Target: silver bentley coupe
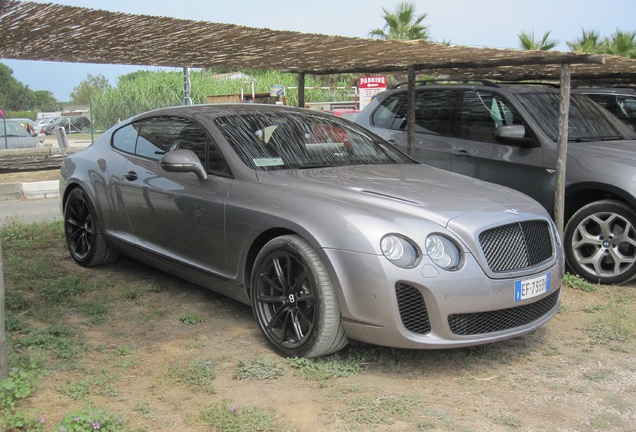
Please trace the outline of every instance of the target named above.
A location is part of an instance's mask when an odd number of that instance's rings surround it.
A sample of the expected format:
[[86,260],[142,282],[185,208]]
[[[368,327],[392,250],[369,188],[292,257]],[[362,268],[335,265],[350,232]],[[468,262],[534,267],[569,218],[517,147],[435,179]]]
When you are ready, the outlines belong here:
[[110,264],[122,254],[250,305],[264,337],[277,352],[288,357],[318,357],[343,349],[349,340],[401,348],[451,348],[487,343],[525,334],[545,324],[558,311],[564,267],[561,241],[548,213],[536,201],[510,189],[415,162],[378,136],[338,116],[307,109],[252,104],[178,106],[144,113],[114,125],[86,149],[65,158],[61,170],[60,193],[66,239],[71,256],[82,267]]

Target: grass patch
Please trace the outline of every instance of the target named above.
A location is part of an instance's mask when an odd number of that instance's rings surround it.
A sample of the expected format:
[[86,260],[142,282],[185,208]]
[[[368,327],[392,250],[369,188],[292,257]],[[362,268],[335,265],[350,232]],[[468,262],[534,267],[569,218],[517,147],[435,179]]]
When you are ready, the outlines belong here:
[[168,381],[176,385],[184,386],[195,392],[214,393],[212,382],[216,375],[215,369],[216,361],[204,360],[193,361],[188,364],[176,363],[168,364],[165,375]]
[[619,345],[636,340],[636,322],[633,311],[622,305],[614,304],[610,304],[597,309],[594,317],[587,326],[587,330],[590,335],[598,344],[604,344]]
[[192,325],[197,324],[203,321],[203,317],[197,314],[192,313],[188,313],[181,316],[180,319],[181,322],[186,325]]
[[245,407],[234,405],[229,400],[224,400],[201,411],[198,419],[203,423],[209,425],[214,431],[233,432],[272,432],[282,430],[281,426],[275,424],[275,415],[270,411],[263,410],[257,407]]
[[342,378],[357,374],[365,368],[365,364],[356,358],[351,358],[338,353],[329,357],[313,359],[301,358],[292,358],[288,359],[288,364],[297,371],[298,374],[304,378],[313,381],[322,381],[335,378]]
[[247,360],[239,360],[236,374],[236,378],[240,380],[244,379],[257,380],[262,380],[273,379],[284,376],[285,372],[284,368],[280,364],[264,358],[257,358],[259,359]]
[[367,388],[357,385],[340,386],[327,390],[324,398],[328,405],[339,408],[332,413],[346,422],[364,425],[386,425],[395,423],[396,421],[413,422],[417,414],[418,408],[423,402],[418,398],[396,393],[386,394],[375,388]]
[[55,431],[74,432],[98,431],[102,432],[104,431],[108,432],[124,430],[124,420],[122,416],[110,412],[104,409],[88,406],[81,410],[68,413],[58,425]]
[[575,275],[568,273],[564,274],[564,281],[570,288],[586,292],[595,292],[599,290],[600,285],[592,283]]

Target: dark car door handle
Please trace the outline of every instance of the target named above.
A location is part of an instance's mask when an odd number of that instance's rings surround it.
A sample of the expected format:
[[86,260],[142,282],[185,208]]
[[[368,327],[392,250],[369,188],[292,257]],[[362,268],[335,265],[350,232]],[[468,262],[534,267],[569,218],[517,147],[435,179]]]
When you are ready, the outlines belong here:
[[123,175],[124,178],[130,181],[132,181],[137,180],[138,176],[136,172],[132,171],[129,171]]
[[464,149],[459,149],[461,150],[454,151],[453,153],[458,156],[470,156],[469,152],[468,151]]

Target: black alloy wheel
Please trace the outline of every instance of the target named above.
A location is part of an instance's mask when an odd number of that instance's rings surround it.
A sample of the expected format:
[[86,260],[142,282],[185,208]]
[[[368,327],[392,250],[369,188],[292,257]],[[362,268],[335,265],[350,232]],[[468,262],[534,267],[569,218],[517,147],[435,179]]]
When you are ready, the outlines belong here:
[[82,266],[88,267],[107,264],[117,259],[117,254],[112,251],[105,241],[103,235],[101,226],[95,214],[95,211],[86,193],[80,188],[75,188],[68,196],[64,209],[64,228],[67,246],[71,255],[75,262]]
[[298,236],[283,236],[270,241],[257,256],[251,279],[252,300],[255,316],[262,331],[269,343],[280,353],[289,357],[317,357],[335,352],[343,348],[347,343],[340,317],[340,311],[333,287],[323,263],[308,243]]

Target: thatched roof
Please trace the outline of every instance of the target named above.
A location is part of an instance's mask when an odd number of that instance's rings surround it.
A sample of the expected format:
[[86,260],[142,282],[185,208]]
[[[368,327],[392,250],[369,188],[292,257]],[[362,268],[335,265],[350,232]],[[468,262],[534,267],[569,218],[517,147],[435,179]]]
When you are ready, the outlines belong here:
[[633,80],[636,76],[636,61],[623,58],[575,53],[525,51],[438,45],[422,41],[386,41],[254,28],[235,25],[141,15],[135,15],[76,7],[8,0],[0,1],[0,58],[67,62],[208,68],[263,69],[320,74],[352,72],[362,74],[405,70],[410,66],[421,72],[449,77],[475,77],[512,80],[525,79],[559,79],[560,63],[572,64],[572,78],[584,77],[599,80]]

